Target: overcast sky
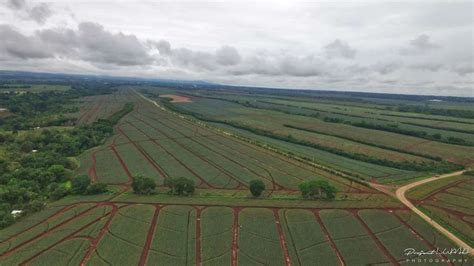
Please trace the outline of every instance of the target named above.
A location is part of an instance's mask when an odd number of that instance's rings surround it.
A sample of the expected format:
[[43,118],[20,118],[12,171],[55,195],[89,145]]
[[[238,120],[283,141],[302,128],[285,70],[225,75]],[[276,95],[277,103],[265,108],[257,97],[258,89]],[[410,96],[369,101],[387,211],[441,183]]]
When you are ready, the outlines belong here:
[[326,89],[443,95],[474,96],[474,10],[473,1],[274,1],[138,1],[66,0],[45,2],[29,0],[0,0],[0,69],[91,74],[101,74],[211,81],[230,84],[276,87]]

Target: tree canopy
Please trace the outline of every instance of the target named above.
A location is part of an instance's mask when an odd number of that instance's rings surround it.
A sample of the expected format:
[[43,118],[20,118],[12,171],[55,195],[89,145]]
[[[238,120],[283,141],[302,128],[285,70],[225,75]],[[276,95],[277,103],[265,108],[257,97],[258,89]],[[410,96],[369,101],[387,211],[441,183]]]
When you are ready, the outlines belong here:
[[249,189],[251,193],[254,197],[256,197],[260,196],[265,189],[265,185],[263,181],[259,179],[255,180],[250,181],[249,185]]
[[140,176],[136,176],[133,178],[132,187],[135,194],[149,195],[154,193],[156,187],[156,183],[155,182],[152,178],[139,175]]
[[327,181],[325,180],[307,180],[299,184],[299,190],[301,191],[303,198],[308,199],[334,199],[335,197],[336,192],[336,188]]
[[169,187],[170,189],[169,193],[175,195],[180,195],[180,196],[193,194],[195,190],[195,186],[194,181],[184,177],[179,177],[177,178],[169,178],[165,180],[165,185]]

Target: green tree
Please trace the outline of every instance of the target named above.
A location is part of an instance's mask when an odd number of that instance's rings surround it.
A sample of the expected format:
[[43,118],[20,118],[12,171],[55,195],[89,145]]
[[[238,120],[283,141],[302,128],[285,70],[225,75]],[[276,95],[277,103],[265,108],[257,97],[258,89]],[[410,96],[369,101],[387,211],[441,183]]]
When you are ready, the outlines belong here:
[[55,180],[58,181],[63,181],[66,177],[66,171],[64,167],[65,166],[59,165],[53,165],[49,167],[48,170],[54,177]]
[[334,199],[335,197],[336,190],[334,186],[330,185],[327,181],[323,180],[309,180],[307,181],[303,181],[303,182],[299,184],[299,188],[302,194],[303,198],[308,199]]
[[256,197],[260,196],[265,189],[265,185],[263,181],[259,179],[258,180],[254,180],[250,181],[249,185],[249,189],[251,193],[254,197]]
[[73,194],[85,194],[86,191],[91,182],[91,180],[89,176],[87,175],[80,175],[72,179],[71,185],[71,190]]
[[165,185],[169,187],[170,189],[169,193],[175,195],[189,195],[193,194],[195,190],[195,186],[194,181],[184,177],[180,177],[176,178],[170,178],[165,180]]
[[136,176],[133,178],[132,187],[135,194],[142,194],[146,195],[154,193],[155,187],[156,189],[156,184],[154,180],[153,179],[149,177],[140,176]]

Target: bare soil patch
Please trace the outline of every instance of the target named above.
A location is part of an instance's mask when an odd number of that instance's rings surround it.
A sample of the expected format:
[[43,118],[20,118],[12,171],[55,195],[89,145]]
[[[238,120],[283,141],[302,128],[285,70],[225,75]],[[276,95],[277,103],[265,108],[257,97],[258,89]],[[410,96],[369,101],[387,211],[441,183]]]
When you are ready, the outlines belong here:
[[173,100],[170,102],[175,103],[187,103],[192,102],[192,99],[189,97],[179,95],[169,94],[163,94],[158,97],[165,98],[170,98]]

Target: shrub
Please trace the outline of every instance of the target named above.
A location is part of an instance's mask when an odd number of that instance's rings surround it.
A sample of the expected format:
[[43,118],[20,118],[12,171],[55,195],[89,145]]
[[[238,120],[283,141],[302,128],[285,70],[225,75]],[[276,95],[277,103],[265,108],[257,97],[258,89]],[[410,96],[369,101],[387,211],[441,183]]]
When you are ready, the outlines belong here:
[[249,189],[251,193],[254,197],[256,197],[260,196],[265,189],[265,185],[263,181],[258,179],[259,180],[254,180],[250,181],[249,185]]
[[180,177],[176,178],[170,178],[165,180],[165,185],[169,187],[170,189],[169,193],[175,195],[188,195],[193,194],[195,190],[195,186],[194,181],[184,177]]
[[101,194],[106,192],[107,190],[107,184],[103,183],[93,183],[95,184],[90,184],[86,191],[86,194],[90,195]]
[[156,187],[156,185],[153,179],[148,177],[141,176],[137,176],[133,178],[132,187],[135,194],[149,195],[150,194],[154,193],[154,191]]
[[68,190],[64,187],[63,186],[59,186],[51,192],[49,197],[50,197],[51,200],[58,200],[64,197],[68,194]]

